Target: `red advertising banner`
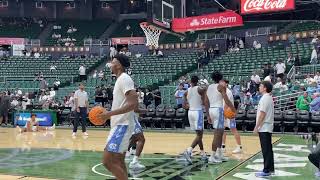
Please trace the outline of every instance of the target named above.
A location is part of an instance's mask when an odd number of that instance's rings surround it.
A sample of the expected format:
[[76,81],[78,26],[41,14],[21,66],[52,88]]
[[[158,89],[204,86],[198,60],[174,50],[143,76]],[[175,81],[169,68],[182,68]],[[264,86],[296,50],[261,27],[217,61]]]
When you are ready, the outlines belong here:
[[295,9],[295,0],[241,0],[241,14],[245,14],[262,13],[280,11],[286,11]]
[[232,11],[224,11],[226,12],[210,14],[200,16],[196,16],[184,18],[174,18],[172,22],[172,29],[173,31],[183,33],[181,32],[193,31],[210,29],[223,28],[228,27],[241,26],[243,25],[243,21],[242,16]]
[[140,45],[145,44],[145,37],[122,37],[120,38],[112,38],[112,43],[113,45],[122,44],[131,44]]
[[25,41],[24,38],[0,38],[0,45],[14,45],[12,44],[20,45],[24,45]]

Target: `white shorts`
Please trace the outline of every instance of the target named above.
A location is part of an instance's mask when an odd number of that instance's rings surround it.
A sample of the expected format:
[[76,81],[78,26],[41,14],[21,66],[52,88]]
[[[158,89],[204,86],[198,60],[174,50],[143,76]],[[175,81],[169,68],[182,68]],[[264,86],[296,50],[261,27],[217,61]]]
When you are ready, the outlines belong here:
[[209,112],[210,117],[213,123],[213,128],[218,129],[224,129],[224,109],[221,107],[210,107]]
[[236,120],[234,119],[229,119],[225,118],[224,125],[224,126],[229,128],[230,129],[236,128]]
[[123,153],[127,151],[131,137],[133,132],[134,126],[124,125],[118,125],[112,128],[108,137],[107,144],[105,148],[105,151],[116,153]]
[[188,117],[191,131],[192,130],[203,130],[204,128],[204,122],[203,111],[201,110],[189,110],[188,113]]

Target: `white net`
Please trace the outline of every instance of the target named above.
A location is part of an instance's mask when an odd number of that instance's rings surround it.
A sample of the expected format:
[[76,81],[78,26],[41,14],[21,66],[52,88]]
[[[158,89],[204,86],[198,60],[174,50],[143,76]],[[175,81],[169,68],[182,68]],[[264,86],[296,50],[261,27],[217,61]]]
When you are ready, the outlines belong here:
[[141,23],[140,26],[144,32],[146,37],[147,43],[146,41],[146,46],[151,46],[155,48],[158,48],[159,46],[159,38],[162,31],[161,30],[149,25],[146,23]]

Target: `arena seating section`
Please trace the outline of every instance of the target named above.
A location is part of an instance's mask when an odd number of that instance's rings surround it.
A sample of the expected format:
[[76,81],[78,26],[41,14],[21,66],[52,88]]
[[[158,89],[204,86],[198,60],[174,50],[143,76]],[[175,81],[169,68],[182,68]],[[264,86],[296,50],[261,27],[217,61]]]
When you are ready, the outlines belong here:
[[[79,73],[78,71],[80,64],[84,64],[87,68],[88,73],[94,68],[101,63],[102,59],[97,57],[91,58],[78,58],[72,59],[68,57],[62,57],[59,59],[55,60],[48,56],[38,58],[28,57],[10,57],[9,59],[0,61],[0,76],[5,77],[6,82],[0,83],[0,88],[6,88],[10,89],[17,88],[24,88],[39,89],[39,81],[34,81],[36,73],[42,72],[47,79],[49,86],[52,86],[56,78],[60,80],[62,84],[69,83],[73,80],[76,81],[78,78]],[[54,64],[57,66],[58,72],[50,72],[50,66]]]
[[39,24],[34,22],[33,21],[32,19],[28,18],[23,18],[25,19],[19,18],[1,18],[0,29],[0,37],[14,37],[23,38],[36,39],[41,32],[42,29],[41,29]]
[[[110,25],[113,22],[110,20],[97,20],[93,21],[75,20],[62,20],[55,22],[55,24],[61,26],[61,29],[56,29],[55,31],[53,28],[49,37],[46,41],[46,45],[50,46],[55,45],[57,44],[57,40],[52,38],[52,34],[56,33],[57,34],[61,34],[61,38],[66,38],[68,37],[76,39],[76,41],[75,45],[78,46],[83,45],[83,40],[86,38],[99,39],[99,38]],[[71,33],[67,33],[68,29],[71,25],[77,29],[77,32]]]
[[312,21],[308,22],[299,22],[295,23],[292,27],[285,29],[284,28],[285,32],[300,32],[312,30],[319,30],[320,28],[320,23],[315,21]]
[[[111,36],[112,37],[141,37],[145,36],[143,30],[141,28],[139,23],[144,21],[146,20],[123,20],[120,24],[118,28],[116,28],[116,29]],[[131,28],[126,28],[129,27]]]

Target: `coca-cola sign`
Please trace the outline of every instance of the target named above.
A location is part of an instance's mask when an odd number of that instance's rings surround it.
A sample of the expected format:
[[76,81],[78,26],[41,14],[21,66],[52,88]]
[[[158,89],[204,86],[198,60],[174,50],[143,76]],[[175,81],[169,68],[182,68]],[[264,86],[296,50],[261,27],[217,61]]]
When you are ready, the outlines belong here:
[[241,13],[243,14],[262,13],[278,11],[286,11],[295,9],[295,0],[241,0]]
[[172,30],[176,32],[182,32],[202,30],[211,29],[230,27],[238,26],[242,26],[243,22],[242,17],[238,14],[232,11],[225,11],[225,12],[209,14],[201,16],[196,16],[184,18],[174,18],[172,22]]

